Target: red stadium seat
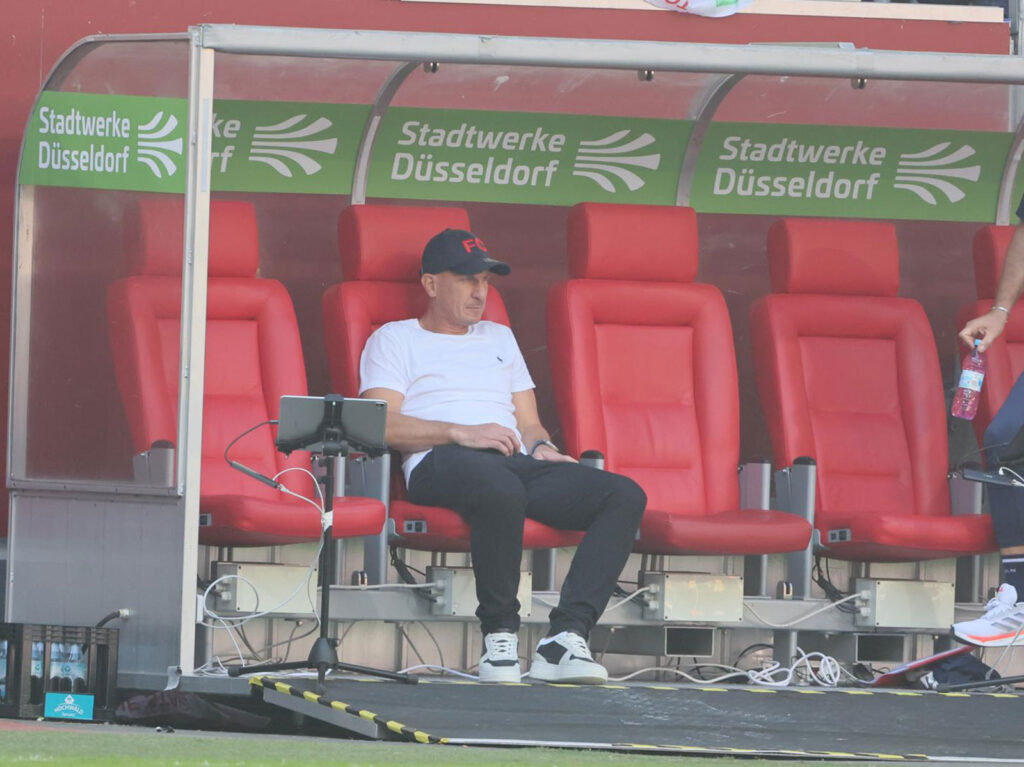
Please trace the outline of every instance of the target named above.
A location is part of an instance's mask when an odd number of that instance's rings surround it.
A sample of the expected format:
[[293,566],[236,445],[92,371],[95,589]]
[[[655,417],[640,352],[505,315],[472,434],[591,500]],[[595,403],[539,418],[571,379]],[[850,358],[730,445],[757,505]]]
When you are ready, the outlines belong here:
[[787,512],[739,509],[739,409],[737,372],[729,313],[720,291],[712,285],[694,283],[698,265],[696,216],[693,209],[584,203],[571,209],[568,223],[569,281],[554,286],[549,296],[547,321],[551,372],[566,445],[574,456],[591,449],[604,453],[607,469],[629,476],[641,485],[649,498],[635,550],[651,554],[765,554],[805,549],[812,533],[808,521]]
[[[319,540],[322,524],[316,510],[300,500],[287,496],[230,468],[223,457],[228,442],[249,427],[277,416],[281,395],[308,393],[297,323],[291,300],[283,285],[274,280],[258,278],[258,239],[254,209],[246,202],[212,202],[211,217],[200,509],[204,522],[199,531],[200,543],[221,546],[262,546]],[[177,424],[183,204],[181,198],[152,199],[140,205],[134,274],[111,284],[108,295],[109,330],[118,383],[136,451],[141,453],[160,443],[175,444]],[[270,477],[289,467],[308,466],[308,453],[295,452],[288,458],[275,450],[271,428],[263,428],[240,440],[232,449],[232,458]],[[378,534],[384,526],[384,506],[379,500],[353,497],[335,501],[334,537]],[[307,475],[292,471],[280,479],[289,489],[309,495],[314,488]]]
[[[387,322],[418,316],[426,309],[426,296],[419,281],[421,254],[427,239],[447,227],[469,229],[469,217],[463,209],[447,207],[410,207],[364,205],[347,207],[340,215],[338,227],[340,251],[344,282],[328,289],[323,298],[325,332],[332,387],[346,396],[359,395],[359,360],[369,334]],[[411,549],[446,552],[469,552],[469,525],[451,509],[418,505],[405,500],[404,482],[395,471],[388,517],[395,522],[396,544]],[[582,533],[557,530],[527,518],[524,533],[524,548],[533,550],[575,545],[582,538]],[[498,289],[491,287],[483,318],[509,325],[508,315]]]
[[784,218],[768,231],[768,254],[773,293],[758,300],[751,309],[752,341],[758,384],[778,466],[787,466],[803,455],[817,461],[816,520],[825,556],[839,559],[884,562],[926,560],[986,552],[997,548],[988,515],[952,516],[947,481],[948,456],[945,402],[934,337],[922,307],[914,300],[899,297],[899,258],[894,227],[888,223]]
[[[1017,377],[1024,371],[1024,301],[1018,301],[1013,309],[1003,332],[987,352],[987,371],[979,402],[978,413],[973,422],[979,445],[983,442],[984,431],[1006,398]],[[969,320],[986,313],[991,309],[1005,258],[1015,226],[984,226],[976,233],[973,245],[975,278],[978,301],[963,307],[958,316],[957,331]],[[957,350],[960,355],[966,354],[966,347],[960,344]]]

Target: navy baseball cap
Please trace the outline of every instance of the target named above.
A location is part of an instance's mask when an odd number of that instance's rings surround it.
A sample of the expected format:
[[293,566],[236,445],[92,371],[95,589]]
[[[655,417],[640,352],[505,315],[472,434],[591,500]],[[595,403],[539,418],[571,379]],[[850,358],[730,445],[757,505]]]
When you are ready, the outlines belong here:
[[421,274],[433,274],[448,271],[463,275],[477,274],[484,271],[490,271],[499,275],[506,275],[510,273],[510,266],[506,263],[489,257],[487,248],[483,241],[473,233],[466,230],[448,228],[431,238],[424,248],[421,265]]

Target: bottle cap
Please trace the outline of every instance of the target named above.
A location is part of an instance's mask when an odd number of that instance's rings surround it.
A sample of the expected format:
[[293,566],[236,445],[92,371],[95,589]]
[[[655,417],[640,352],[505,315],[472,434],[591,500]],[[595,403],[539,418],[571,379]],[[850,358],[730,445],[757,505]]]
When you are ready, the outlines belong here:
[[981,345],[981,339],[975,338],[973,342],[973,344],[975,348]]

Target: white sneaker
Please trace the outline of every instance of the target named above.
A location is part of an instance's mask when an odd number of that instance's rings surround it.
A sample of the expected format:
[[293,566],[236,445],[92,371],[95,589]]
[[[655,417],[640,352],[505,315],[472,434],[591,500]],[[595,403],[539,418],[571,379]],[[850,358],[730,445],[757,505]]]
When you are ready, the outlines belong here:
[[978,619],[953,624],[952,632],[959,641],[969,644],[985,647],[1004,647],[1010,645],[1024,645],[1024,603],[1017,603],[1018,596],[1015,586],[1005,583],[1000,586],[996,595],[986,606],[986,613]]
[[479,681],[486,683],[510,682],[517,683],[521,681],[521,672],[518,654],[518,638],[516,634],[510,632],[500,631],[487,634],[483,637],[485,650],[479,664]]
[[608,679],[608,672],[602,665],[594,661],[586,640],[574,632],[564,631],[554,636],[542,639],[537,646],[530,670],[530,678],[541,681],[580,684],[605,684]]

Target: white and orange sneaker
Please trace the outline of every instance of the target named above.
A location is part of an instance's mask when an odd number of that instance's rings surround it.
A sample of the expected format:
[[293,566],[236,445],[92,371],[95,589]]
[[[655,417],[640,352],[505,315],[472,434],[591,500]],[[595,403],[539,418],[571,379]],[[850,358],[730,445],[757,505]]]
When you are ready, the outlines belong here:
[[999,588],[995,597],[988,602],[985,614],[977,619],[953,624],[952,632],[956,639],[964,643],[984,647],[1003,647],[1011,645],[1024,645],[1024,603],[1017,603],[1018,596],[1016,588],[1012,585],[1003,583]]

